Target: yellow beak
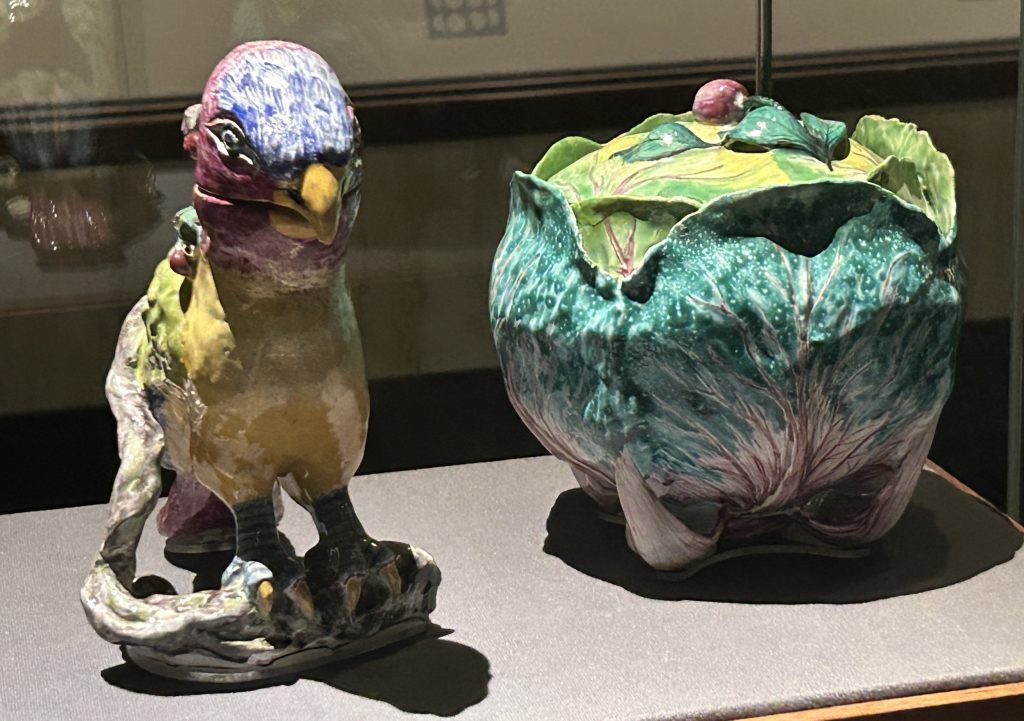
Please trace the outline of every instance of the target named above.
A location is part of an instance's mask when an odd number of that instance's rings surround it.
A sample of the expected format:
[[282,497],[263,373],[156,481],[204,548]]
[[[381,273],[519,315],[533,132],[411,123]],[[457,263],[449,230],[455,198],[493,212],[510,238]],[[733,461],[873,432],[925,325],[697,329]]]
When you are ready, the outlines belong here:
[[298,185],[298,200],[293,194],[281,189],[273,193],[273,203],[300,215],[306,222],[302,222],[291,213],[272,209],[270,213],[270,222],[279,232],[290,237],[303,238],[315,237],[327,246],[334,241],[338,228],[341,206],[341,186],[334,174],[324,164],[316,163],[307,168]]

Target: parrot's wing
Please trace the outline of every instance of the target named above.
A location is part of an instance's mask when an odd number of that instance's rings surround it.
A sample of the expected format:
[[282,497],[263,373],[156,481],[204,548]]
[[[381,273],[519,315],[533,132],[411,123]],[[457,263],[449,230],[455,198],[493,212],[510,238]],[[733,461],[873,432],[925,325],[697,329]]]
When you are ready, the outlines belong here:
[[[166,258],[157,265],[146,295],[146,305],[142,317],[145,333],[145,348],[140,350],[140,357],[136,377],[140,384],[146,387],[157,387],[168,381],[181,388],[185,383],[185,371],[182,361],[182,328],[185,310],[191,290],[191,282],[172,269]],[[177,236],[176,248],[182,247],[190,251],[200,238],[201,228],[194,209],[190,206],[176,213],[173,223]]]
[[[188,441],[191,435],[189,425],[194,405],[184,364],[182,332],[185,312],[191,292],[191,281],[174,270],[166,258],[157,266],[147,293],[142,318],[144,328],[143,345],[140,349],[136,377],[139,384],[147,389],[150,408],[165,432],[165,445],[164,464],[180,471],[186,471],[189,457]],[[176,248],[181,248],[191,255],[192,249],[199,241],[202,230],[193,207],[189,206],[176,213],[173,223],[177,236]]]

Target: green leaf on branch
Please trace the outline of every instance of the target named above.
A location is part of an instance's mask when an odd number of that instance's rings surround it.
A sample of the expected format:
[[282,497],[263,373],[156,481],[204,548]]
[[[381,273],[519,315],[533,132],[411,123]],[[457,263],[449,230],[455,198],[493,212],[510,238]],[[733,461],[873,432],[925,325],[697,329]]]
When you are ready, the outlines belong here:
[[704,141],[683,125],[679,123],[673,122],[659,125],[652,129],[640,142],[633,146],[617,153],[612,157],[620,157],[626,162],[634,162],[649,161],[673,156],[691,149],[712,147],[712,145]]
[[737,125],[723,133],[723,142],[726,148],[746,150],[752,148],[762,150],[778,148],[792,148],[814,155],[814,141],[798,120],[787,110],[779,106],[761,106],[749,111]]
[[723,134],[723,143],[726,148],[740,151],[782,149],[794,149],[808,154],[831,167],[832,160],[848,148],[846,125],[840,121],[824,120],[805,112],[801,116],[802,122],[775,101],[770,105],[762,105],[752,108],[737,125]]
[[749,96],[744,100],[743,107],[744,113],[762,107],[770,107],[782,110],[786,110],[780,103],[772,98],[764,96],[758,96]]
[[800,117],[805,128],[813,139],[816,147],[816,157],[827,164],[830,169],[832,160],[838,157],[844,157],[849,151],[849,141],[846,124],[841,121],[823,119],[808,113],[802,113]]

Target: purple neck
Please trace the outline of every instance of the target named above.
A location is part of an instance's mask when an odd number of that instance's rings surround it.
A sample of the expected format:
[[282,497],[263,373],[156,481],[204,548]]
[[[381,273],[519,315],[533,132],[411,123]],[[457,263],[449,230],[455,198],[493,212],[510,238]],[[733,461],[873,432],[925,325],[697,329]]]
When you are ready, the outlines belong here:
[[282,282],[283,290],[330,281],[343,262],[347,249],[348,239],[358,206],[358,191],[345,198],[338,232],[333,243],[326,245],[315,238],[305,239],[290,238],[277,232],[268,220],[268,204],[255,202],[232,202],[196,192],[192,199],[204,231],[204,253],[213,266],[249,274],[260,275],[264,281],[279,278]]

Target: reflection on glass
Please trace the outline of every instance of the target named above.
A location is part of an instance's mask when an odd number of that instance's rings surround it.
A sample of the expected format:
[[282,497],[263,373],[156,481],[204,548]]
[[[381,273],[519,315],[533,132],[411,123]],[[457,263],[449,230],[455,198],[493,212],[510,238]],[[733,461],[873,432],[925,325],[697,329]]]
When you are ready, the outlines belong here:
[[[0,226],[10,240],[30,242],[41,267],[91,267],[123,259],[122,248],[151,227],[159,218],[160,194],[156,191],[150,166],[144,161],[117,167],[90,166],[96,160],[97,138],[89,111],[68,103],[115,96],[124,88],[116,4],[109,0],[6,0],[6,22],[0,22],[0,53],[12,63],[0,80],[0,103],[7,105],[2,141],[7,155],[0,156]],[[52,52],[38,53],[40,47],[52,48]]]
[[8,22],[13,23],[23,22],[28,20],[38,14],[45,0],[6,0]]
[[121,166],[73,167],[47,171],[43,170],[19,172],[17,162],[8,155],[0,159],[0,225],[10,240],[31,242],[39,266],[46,268],[93,267],[123,260],[123,248],[148,232],[159,221],[161,195],[156,189],[151,165],[143,161]]

